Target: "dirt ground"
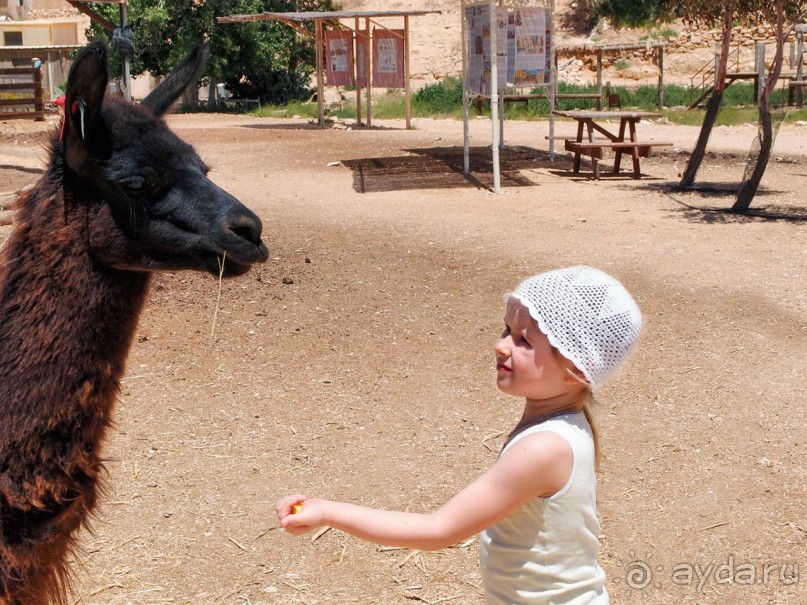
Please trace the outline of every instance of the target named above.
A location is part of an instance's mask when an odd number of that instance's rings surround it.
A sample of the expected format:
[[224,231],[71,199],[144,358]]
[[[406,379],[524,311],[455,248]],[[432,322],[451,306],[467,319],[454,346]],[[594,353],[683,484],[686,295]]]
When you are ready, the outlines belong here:
[[[696,211],[684,205],[730,206],[731,196],[668,194],[694,142],[698,129],[653,122],[639,125],[640,136],[677,143],[642,163],[642,179],[573,177],[565,153],[547,161],[546,123],[508,122],[502,194],[490,194],[489,121],[472,122],[473,175],[461,174],[462,123],[417,119],[413,131],[387,121],[372,129],[316,128],[303,121],[179,114],[168,121],[213,167],[212,178],[262,216],[271,259],[244,277],[223,284],[214,331],[218,283],[211,275],[172,273],[157,275],[132,348],[111,438],[106,445],[110,486],[92,535],[85,535],[72,604],[325,604],[483,603],[476,539],[432,554],[375,547],[333,530],[312,538],[293,538],[278,530],[272,509],[277,498],[294,491],[391,508],[431,511],[488,467],[520,412],[520,402],[495,391],[493,345],[502,325],[503,293],[534,272],[577,263],[591,264],[618,276],[636,296],[647,322],[640,346],[623,370],[599,392],[595,413],[604,453],[600,477],[601,557],[613,603],[807,604],[807,495],[804,360],[807,356],[807,232],[803,221],[749,219]],[[755,208],[805,216],[807,179],[807,126],[783,126]],[[3,123],[0,136],[0,197],[38,179],[44,157],[42,125]],[[716,185],[739,182],[755,128],[717,128],[699,180]],[[558,133],[572,132],[572,123],[560,123]],[[0,243],[12,228],[0,226]]]

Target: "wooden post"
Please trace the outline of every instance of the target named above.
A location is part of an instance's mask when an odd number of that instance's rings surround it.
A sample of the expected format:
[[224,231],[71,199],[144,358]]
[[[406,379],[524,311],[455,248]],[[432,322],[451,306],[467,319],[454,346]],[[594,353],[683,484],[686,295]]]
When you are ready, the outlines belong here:
[[754,80],[754,95],[757,105],[759,105],[762,93],[765,74],[765,44],[761,42],[757,42],[756,49],[755,70],[757,75]]
[[[715,47],[714,67],[714,71],[715,85],[717,84],[717,79],[720,74],[720,67],[721,47],[722,45],[720,41],[717,41]],[[726,72],[729,72],[728,65],[726,67]],[[704,82],[704,91],[707,86]],[[725,78],[726,74],[724,72],[723,77]]]
[[53,68],[53,62],[51,52],[47,50],[46,57],[47,75],[48,83],[47,94],[49,99],[52,99],[54,95]]
[[504,129],[504,113],[505,109],[504,100],[504,94],[499,95],[499,148],[502,149],[504,148],[504,140],[505,136]]
[[372,80],[373,54],[372,48],[373,44],[372,36],[370,26],[370,19],[368,16],[365,20],[366,31],[365,36],[366,47],[365,54],[365,63],[366,93],[367,97],[366,104],[367,126],[371,128],[372,122],[372,94],[371,92],[373,83]]
[[[802,29],[797,29],[797,39],[796,62],[796,80],[800,82],[803,77],[803,65],[804,41],[803,37],[804,33]],[[798,108],[801,108],[803,103],[803,90],[801,86],[797,86],[796,89],[796,103]]]
[[362,104],[361,93],[362,89],[359,83],[360,79],[359,53],[360,43],[360,22],[359,17],[354,17],[354,33],[353,37],[354,41],[354,69],[356,89],[357,126],[361,126],[362,120]]
[[317,94],[318,124],[323,127],[325,123],[324,116],[324,94],[323,71],[323,43],[322,20],[316,18],[315,23],[316,66],[317,78]]
[[404,37],[403,41],[404,63],[405,89],[405,99],[406,129],[411,129],[411,95],[410,72],[410,59],[409,55],[410,51],[409,36],[409,15],[404,15]]
[[602,49],[597,47],[596,54],[596,72],[597,91],[600,97],[602,97]]
[[663,110],[664,102],[664,69],[663,65],[664,57],[664,47],[659,45],[658,50],[659,54],[658,59],[659,74],[658,85],[658,110],[661,111]]
[[34,59],[33,90],[35,100],[34,105],[35,115],[36,113],[35,121],[45,121],[44,95],[42,83],[41,61],[38,59]]

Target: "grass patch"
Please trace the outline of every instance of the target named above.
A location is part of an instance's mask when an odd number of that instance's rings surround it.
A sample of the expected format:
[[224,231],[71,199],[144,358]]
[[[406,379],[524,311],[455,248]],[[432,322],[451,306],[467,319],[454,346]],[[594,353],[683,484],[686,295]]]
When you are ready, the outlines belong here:
[[[462,81],[455,77],[449,77],[439,82],[425,86],[412,95],[412,116],[419,117],[462,119]],[[754,103],[753,84],[734,84],[726,89],[716,125],[730,126],[758,122],[758,110]],[[667,85],[664,89],[665,117],[674,123],[697,126],[702,123],[704,111],[686,109],[697,97],[697,92],[681,85]],[[656,85],[644,85],[634,88],[612,87],[610,92],[619,94],[622,110],[657,111],[658,95]],[[374,94],[373,99],[373,117],[380,119],[401,119],[405,117],[405,95],[403,91],[392,89],[383,94]],[[317,120],[317,103],[298,102],[280,106],[265,105],[249,114],[254,116],[285,118],[295,116]],[[543,120],[549,117],[549,104],[547,98],[531,99],[526,103],[510,103],[506,105],[504,118],[514,120]],[[328,111],[328,118],[350,120],[356,117],[355,95],[348,94],[346,100]],[[558,99],[556,105],[559,110],[575,110],[596,109],[595,99]],[[596,93],[596,85],[577,85],[560,82],[558,88],[558,93]],[[807,109],[798,110],[792,108],[786,111],[785,122],[807,121]],[[778,89],[771,94],[774,106],[786,101],[784,90]],[[484,102],[481,115],[490,116],[489,104]],[[476,116],[476,109],[472,104],[471,115]],[[533,93],[542,93],[544,89],[536,88]]]
[[[718,113],[715,126],[736,126],[746,124],[757,124],[759,116],[757,107],[723,107]],[[665,118],[674,123],[693,126],[700,126],[704,120],[705,110],[689,110],[680,108],[667,110],[663,112]],[[783,119],[785,123],[793,123],[807,120],[807,109],[792,109],[784,112],[780,109],[773,109],[773,122]]]

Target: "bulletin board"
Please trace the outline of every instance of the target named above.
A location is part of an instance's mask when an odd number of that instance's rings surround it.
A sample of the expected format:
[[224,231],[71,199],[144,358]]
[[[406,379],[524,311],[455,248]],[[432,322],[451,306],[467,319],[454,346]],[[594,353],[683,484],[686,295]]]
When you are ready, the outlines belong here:
[[375,59],[373,63],[373,86],[380,88],[403,88],[405,84],[404,61],[404,31],[399,29],[375,29],[373,33],[374,55]]
[[[500,191],[499,151],[504,137],[503,96],[508,89],[543,87],[553,108],[555,95],[554,57],[554,0],[480,0],[469,2],[461,0],[463,58],[464,170],[468,173],[470,165],[469,103],[483,99],[490,99],[492,134],[491,147],[495,193]],[[550,116],[550,141],[554,135],[554,122]]]
[[498,87],[533,87],[550,83],[552,71],[550,62],[551,28],[551,18],[548,7],[528,7],[516,8],[494,7],[488,1],[465,6],[467,56],[468,60],[465,84],[468,90],[487,97],[492,93],[492,64],[494,55],[491,42],[491,10],[497,11],[495,21],[497,46],[496,57]]
[[353,43],[353,37],[351,31],[339,30],[325,30],[326,66],[326,82],[332,86],[351,86],[355,85],[354,75],[355,71]]

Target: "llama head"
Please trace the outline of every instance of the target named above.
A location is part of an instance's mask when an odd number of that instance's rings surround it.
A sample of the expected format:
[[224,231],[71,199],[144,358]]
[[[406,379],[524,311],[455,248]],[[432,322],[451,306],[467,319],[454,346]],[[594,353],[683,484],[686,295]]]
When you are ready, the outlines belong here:
[[92,43],[77,57],[69,74],[65,96],[65,114],[60,147],[67,213],[74,206],[87,205],[88,240],[91,254],[96,261],[117,269],[142,271],[192,269],[209,271],[218,274],[224,259],[223,276],[242,275],[253,263],[266,261],[269,252],[261,240],[261,223],[258,217],[207,177],[208,168],[193,148],[170,131],[161,116],[197,79],[206,56],[200,46],[139,105],[104,96],[108,82],[106,49],[102,43]]

